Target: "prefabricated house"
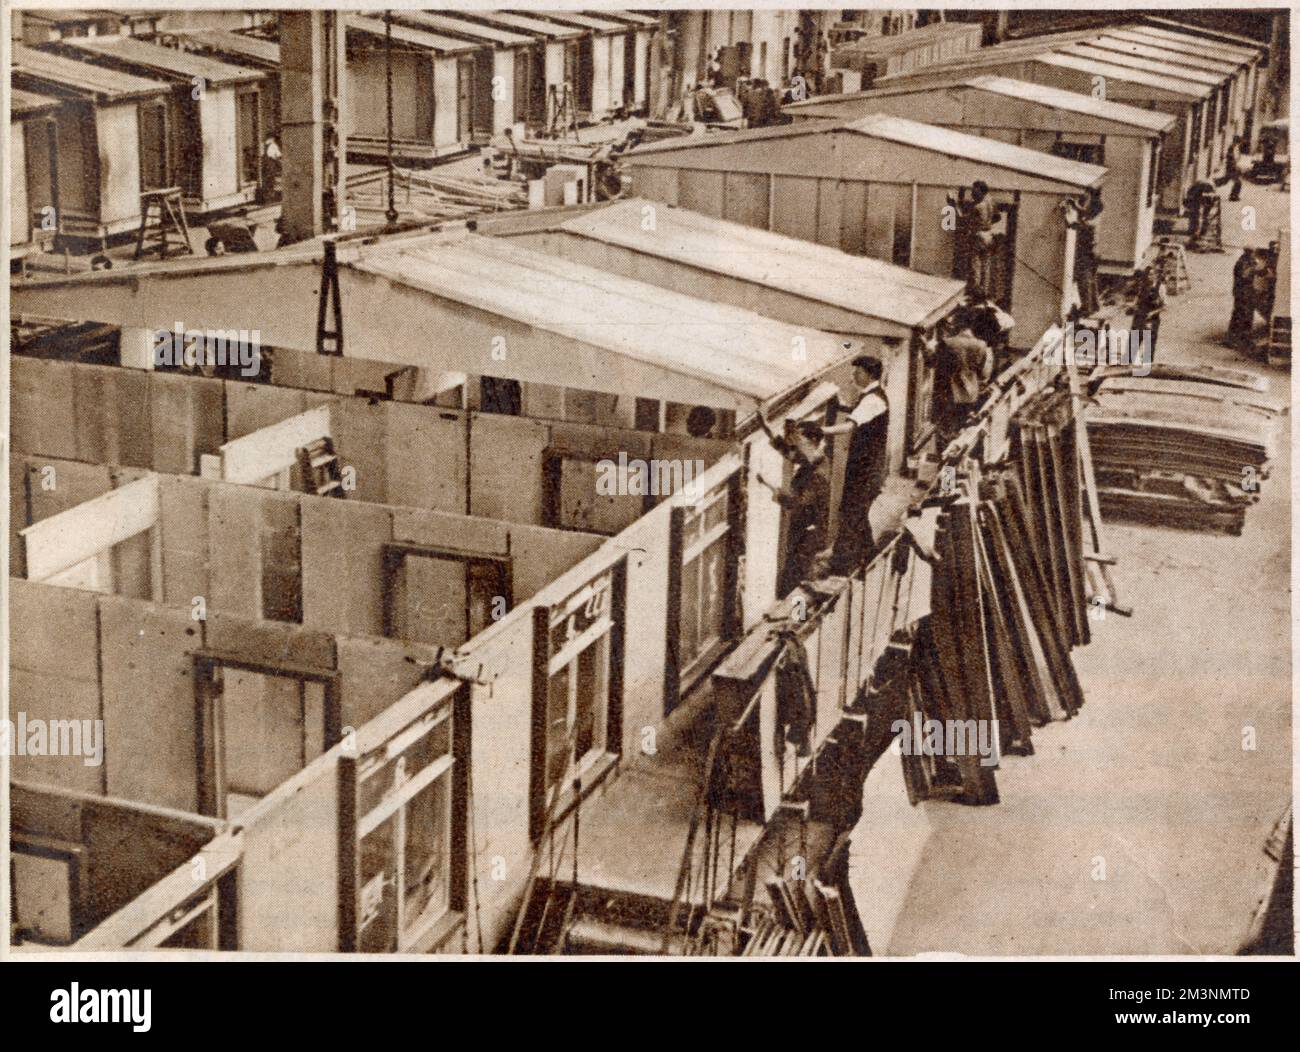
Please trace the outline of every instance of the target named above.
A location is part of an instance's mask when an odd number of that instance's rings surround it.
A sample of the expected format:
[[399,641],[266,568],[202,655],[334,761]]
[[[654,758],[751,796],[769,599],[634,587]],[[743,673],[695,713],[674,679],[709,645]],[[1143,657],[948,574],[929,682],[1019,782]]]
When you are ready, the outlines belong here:
[[[784,466],[760,431],[722,441],[353,398],[308,405],[309,392],[129,369],[23,362],[22,471],[59,470],[58,500],[24,508],[14,615],[35,626],[15,659],[16,707],[40,715],[51,690],[104,717],[107,748],[102,769],[26,758],[21,855],[42,837],[61,841],[57,867],[22,862],[23,936],[36,943],[342,951],[491,950],[506,943],[554,830],[582,812],[580,884],[604,899],[670,904],[698,788],[699,746],[646,751],[645,727],[669,742],[710,709],[711,669],[774,604],[781,513],[753,472],[779,477]],[[460,234],[345,248],[338,264],[351,354],[610,394],[711,406],[740,416],[818,413],[836,391],[820,380],[859,352],[850,342],[611,276],[493,239]],[[313,353],[319,247],[252,261],[221,258],[23,287],[20,309],[91,316],[133,327],[261,326],[268,345]],[[874,626],[886,559],[868,580],[859,572],[835,598],[836,628],[809,641],[818,693],[813,752],[831,740],[846,702],[845,669],[859,686],[886,640]],[[87,827],[54,829],[50,796],[82,802],[113,833],[140,827],[140,850],[170,826],[188,831],[114,897],[79,897],[81,865],[110,880],[118,864]],[[691,487],[591,501],[591,479],[602,457],[699,459],[706,467]],[[277,484],[303,445],[326,435],[356,464],[357,496],[340,501]],[[150,459],[188,443],[205,469],[201,478],[77,462],[100,433],[152,437]],[[778,779],[759,793],[756,819],[740,821],[729,882],[811,759],[790,748],[763,762]],[[429,644],[412,591],[442,595],[453,581],[467,605],[438,604],[454,631]],[[42,877],[75,904],[47,929],[30,898]],[[282,308],[265,320],[247,295],[250,272]],[[209,867],[197,885],[174,876],[197,852]],[[195,428],[222,443],[213,454],[193,445]],[[150,427],[123,429],[121,420],[144,413]],[[625,850],[629,834],[649,847],[636,858]],[[194,618],[193,596],[207,597],[206,616]],[[74,637],[81,662],[59,656]],[[503,617],[490,614],[496,596],[508,597]],[[775,695],[758,707],[773,720]]]
[[[922,339],[959,304],[964,290],[962,283],[679,208],[634,198],[597,206],[482,219],[477,229],[582,264],[679,292],[761,313],[783,322],[848,337],[881,360],[885,368],[884,385],[892,407],[887,459],[891,472],[903,472],[931,435],[933,372],[922,351]],[[847,390],[848,377],[831,377]]]
[[251,202],[257,198],[261,172],[261,147],[264,139],[262,91],[269,75],[263,70],[232,64],[129,37],[72,38],[54,46],[89,63],[162,80],[173,86],[160,105],[140,108],[140,189],[181,188],[186,210],[203,215]]
[[1074,235],[1066,226],[1063,202],[1101,185],[1107,169],[885,114],[850,121],[806,121],[797,125],[690,137],[641,146],[625,156],[635,195],[943,276],[954,276],[955,223],[947,201],[978,179],[988,184],[1005,233],[994,267],[991,295],[1016,321],[1012,344],[1031,348],[1048,328],[1066,315],[1076,300],[1073,265]]
[[262,86],[262,129],[263,139],[270,134],[279,134],[280,124],[280,46],[276,41],[221,29],[187,31],[178,38],[180,46],[187,50],[196,51],[222,61],[265,71],[268,75]]
[[386,107],[386,80],[387,68],[386,29],[391,29],[392,48],[394,156],[404,161],[428,162],[466,151],[473,137],[474,73],[478,53],[491,54],[482,45],[394,22],[389,27],[379,18],[351,15],[347,17],[347,109],[349,155],[379,159],[385,156],[388,130]]
[[577,41],[576,66],[566,80],[573,85],[576,94],[575,105],[579,115],[599,120],[632,105],[634,100],[625,100],[625,72],[629,41],[634,44],[636,34],[627,24],[607,18],[573,12],[547,12],[538,12],[538,16],[559,25],[581,28],[585,34]]
[[1102,166],[1109,170],[1101,195],[1105,208],[1099,223],[1098,252],[1102,267],[1128,273],[1141,266],[1151,246],[1156,209],[1161,140],[1176,124],[1172,115],[1033,83],[988,75],[955,79],[946,85],[913,88],[906,85],[847,95],[820,97],[786,106],[784,111],[797,121],[828,118],[850,120],[877,112],[907,117]]
[[54,114],[57,143],[57,173],[48,166],[53,150],[47,125],[32,124],[23,144],[32,178],[28,184],[30,212],[57,205],[56,221],[61,233],[71,238],[102,242],[109,237],[138,229],[141,219],[141,191],[148,188],[142,177],[142,163],[157,151],[149,117],[165,104],[172,87],[165,82],[91,64],[16,44],[12,53],[12,82],[16,88],[58,97],[64,102]]
[[471,42],[479,48],[464,63],[466,70],[461,74],[470,76],[470,127],[474,142],[485,142],[511,127],[515,120],[516,61],[520,52],[531,47],[534,41],[530,36],[502,28],[480,25],[458,17],[421,11],[397,11],[394,18],[416,28]]
[[463,19],[528,36],[532,41],[529,46],[514,49],[514,122],[522,122],[537,129],[546,125],[549,106],[558,105],[566,80],[577,90],[572,78],[576,76],[578,43],[585,33],[581,28],[561,25],[534,16],[511,12],[490,12],[466,11],[458,14]]
[[[60,99],[20,89],[10,89],[9,215],[10,219],[9,251],[11,261],[20,261],[30,254],[50,246],[57,231],[58,207],[58,170],[57,111],[61,105]],[[29,137],[44,156],[29,159],[27,145]]]
[[631,11],[607,10],[599,12],[602,19],[626,24],[630,28],[625,40],[623,64],[624,83],[623,92],[623,107],[634,113],[642,114],[648,112],[652,90],[651,83],[658,80],[658,72],[651,67],[651,56],[655,35],[660,26],[659,18]]
[[913,72],[980,49],[983,29],[979,23],[940,22],[890,36],[869,36],[833,48],[830,61],[831,70],[845,70],[857,73],[859,88],[870,88],[879,77]]
[[1107,100],[1175,115],[1176,123],[1161,141],[1161,164],[1158,178],[1159,210],[1176,214],[1182,211],[1184,197],[1204,163],[1201,157],[1203,136],[1202,113],[1213,90],[1210,86],[1178,78],[1172,78],[1108,62],[1047,51],[1029,49],[1014,55],[993,55],[994,49],[986,49],[987,57],[973,56],[971,61],[905,78],[882,80],[881,88],[943,84],[955,74],[967,76],[992,75],[1039,84],[1085,95],[1103,94]]

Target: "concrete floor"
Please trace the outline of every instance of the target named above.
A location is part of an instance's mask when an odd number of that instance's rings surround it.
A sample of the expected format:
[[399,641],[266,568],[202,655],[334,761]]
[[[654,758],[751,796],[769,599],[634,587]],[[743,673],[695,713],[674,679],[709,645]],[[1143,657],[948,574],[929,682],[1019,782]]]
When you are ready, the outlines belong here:
[[[1139,954],[1232,954],[1239,948],[1268,874],[1262,845],[1291,795],[1290,536],[1290,416],[1279,419],[1278,457],[1240,537],[1111,524],[1107,539],[1122,599],[1136,609],[1130,620],[1108,612],[1088,646],[1074,652],[1088,701],[1078,718],[1035,731],[1035,756],[1006,758],[997,775],[1002,803],[985,809],[936,802],[925,805],[931,829],[887,951],[891,955],[951,952],[974,955]],[[1220,343],[1231,308],[1231,271],[1238,252],[1188,256],[1192,285],[1166,312],[1157,359],[1249,368],[1270,378],[1272,396],[1290,405],[1290,373],[1249,361]],[[1265,245],[1288,220],[1289,195],[1247,185],[1241,202],[1257,209],[1256,231],[1241,231],[1237,212],[1225,212],[1227,245]],[[1255,749],[1242,748],[1253,728]]]

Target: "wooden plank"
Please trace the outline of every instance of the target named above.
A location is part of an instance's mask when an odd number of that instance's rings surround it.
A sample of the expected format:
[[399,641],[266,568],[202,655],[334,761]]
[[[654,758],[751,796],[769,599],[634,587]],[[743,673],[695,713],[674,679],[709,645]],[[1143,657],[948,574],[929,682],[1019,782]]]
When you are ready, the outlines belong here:
[[29,527],[18,533],[24,547],[28,580],[42,580],[84,561],[104,550],[156,525],[159,515],[159,485],[157,476],[151,475],[126,485]]
[[330,406],[324,405],[303,412],[222,445],[219,450],[223,480],[232,483],[254,485],[294,465],[298,450],[320,439],[331,437]]

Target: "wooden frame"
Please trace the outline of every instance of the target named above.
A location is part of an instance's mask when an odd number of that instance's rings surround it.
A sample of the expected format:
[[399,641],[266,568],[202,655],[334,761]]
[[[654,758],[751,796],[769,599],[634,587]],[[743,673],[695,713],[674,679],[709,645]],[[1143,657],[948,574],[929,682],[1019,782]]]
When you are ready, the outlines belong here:
[[[620,558],[559,603],[535,607],[533,614],[533,646],[529,813],[530,838],[536,843],[544,835],[548,808],[548,702],[551,677],[577,660],[582,653],[603,638],[608,640],[603,752],[605,765],[598,759],[577,771],[592,776],[581,785],[583,798],[602,782],[615,765],[622,750],[626,592],[626,558]],[[558,821],[579,803],[562,774],[559,787],[561,804],[552,809],[552,821]],[[557,628],[566,639],[563,646],[555,647]],[[600,609],[601,595],[608,604],[607,614]]]
[[507,610],[512,609],[514,602],[512,561],[509,556],[456,550],[451,548],[398,541],[382,544],[382,583],[383,595],[382,630],[385,637],[394,638],[395,618],[392,602],[395,576],[404,566],[408,557],[413,556],[462,563],[465,569],[465,610],[466,641],[487,625],[474,626],[473,586],[475,570],[489,569],[497,575],[497,588],[494,594],[505,599]]
[[338,671],[311,666],[246,658],[225,652],[203,649],[192,654],[195,698],[195,745],[198,809],[199,814],[225,818],[225,759],[224,724],[216,702],[222,694],[215,681],[218,669],[229,668],[277,678],[293,679],[300,684],[319,683],[324,687],[323,712],[324,748],[329,749],[341,739],[341,678]]
[[82,845],[53,838],[33,835],[15,831],[11,839],[11,888],[16,897],[17,881],[17,858],[24,855],[65,864],[68,876],[68,920],[66,942],[49,936],[43,937],[33,929],[18,927],[15,897],[15,912],[13,918],[16,936],[27,941],[44,945],[64,946],[73,944],[81,934],[80,908],[81,902],[81,870],[84,853]]
[[[361,880],[361,845],[363,838],[393,816],[400,816],[399,829],[405,829],[405,808],[444,774],[450,773],[447,849],[448,880],[446,909],[409,932],[403,930],[405,839],[400,833],[394,841],[396,952],[425,952],[444,944],[459,926],[468,900],[468,806],[470,767],[470,694],[464,685],[441,699],[362,756],[341,756],[339,768],[339,951],[360,952],[364,889]],[[448,750],[403,783],[398,784],[366,813],[361,815],[363,784],[383,771],[408,748],[432,734],[450,720]]]
[[[617,451],[611,456],[605,452],[551,446],[542,452],[543,485],[542,490],[542,524],[552,529],[579,530],[609,537],[616,536],[626,525],[610,534],[589,526],[566,526],[562,520],[561,500],[563,481],[563,469],[565,462],[570,461],[598,464],[603,461],[617,458]],[[664,496],[647,493],[641,495],[641,515],[648,514]]]
[[[717,663],[739,636],[741,614],[737,594],[740,547],[743,543],[740,476],[737,472],[690,504],[673,507],[670,527],[667,593],[668,599],[667,637],[665,650],[664,701],[665,714],[671,712],[681,700]],[[726,548],[723,557],[723,577],[720,600],[723,606],[719,637],[696,655],[687,669],[682,667],[682,643],[680,630],[684,590],[684,572],[687,566],[725,536]],[[726,521],[712,526],[705,535],[688,547],[684,541],[688,513],[721,499],[728,500]]]
[[[255,83],[238,86],[234,91],[235,99],[235,166],[236,186],[241,190],[258,185],[261,181],[263,129],[262,124],[262,104],[260,87]],[[252,102],[252,119],[253,127],[251,144],[243,142],[241,132],[241,108],[251,96]],[[244,153],[249,147],[253,150],[252,161],[252,178],[245,178]]]

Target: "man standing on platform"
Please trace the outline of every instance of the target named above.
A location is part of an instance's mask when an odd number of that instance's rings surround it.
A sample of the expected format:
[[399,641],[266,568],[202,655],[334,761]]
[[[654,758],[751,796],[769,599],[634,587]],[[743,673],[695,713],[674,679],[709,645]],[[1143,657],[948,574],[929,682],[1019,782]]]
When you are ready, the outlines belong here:
[[830,563],[831,573],[847,574],[870,559],[876,547],[869,519],[871,505],[883,488],[887,469],[887,442],[890,409],[881,383],[883,372],[881,360],[871,356],[860,356],[854,360],[854,383],[859,395],[851,407],[843,407],[848,413],[847,420],[824,426],[823,433],[829,437],[841,434],[851,434],[845,470],[838,523]]

